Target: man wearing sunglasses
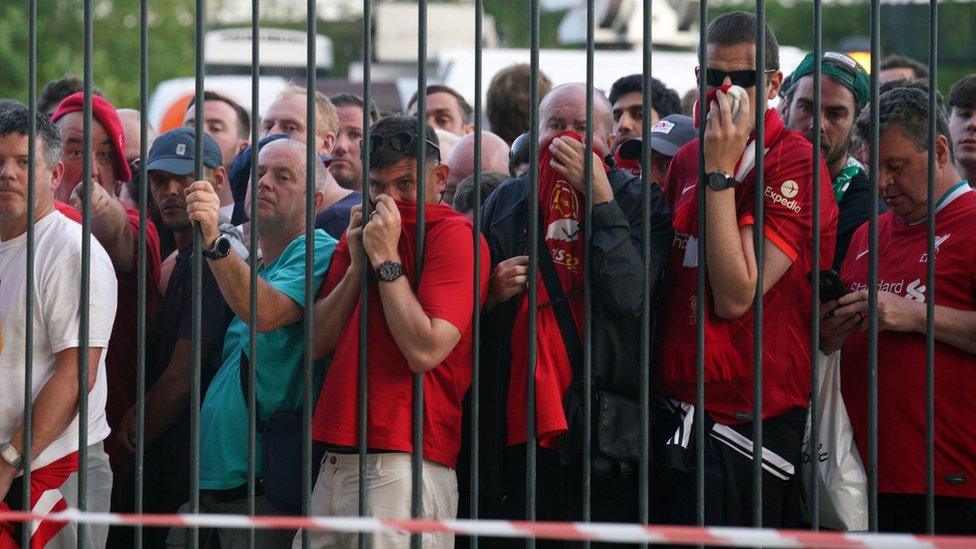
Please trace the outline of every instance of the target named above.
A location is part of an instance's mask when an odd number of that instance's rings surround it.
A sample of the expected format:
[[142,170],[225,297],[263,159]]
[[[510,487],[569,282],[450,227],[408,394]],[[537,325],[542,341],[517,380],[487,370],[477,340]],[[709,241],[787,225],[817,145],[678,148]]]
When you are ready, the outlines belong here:
[[[358,391],[360,308],[360,287],[363,269],[369,270],[368,317],[369,418],[366,427],[368,516],[408,518],[411,510],[412,394],[414,374],[422,374],[424,382],[423,477],[424,518],[455,519],[458,507],[458,485],[455,469],[461,442],[462,402],[471,380],[472,321],[475,253],[481,254],[481,299],[487,291],[489,257],[483,239],[475,250],[473,226],[465,216],[438,202],[450,169],[441,160],[435,131],[428,123],[424,140],[419,135],[416,116],[389,116],[372,125],[368,142],[370,165],[368,183],[373,207],[364,226],[361,206],[353,207],[348,229],[339,244],[315,308],[315,358],[332,357],[315,413],[312,436],[327,449],[312,496],[312,512],[316,515],[349,515],[358,498]],[[313,532],[313,547],[355,546],[356,534]],[[406,533],[373,534],[376,547],[406,547],[410,539]],[[424,534],[424,547],[453,548],[453,534]],[[416,238],[419,208],[424,208],[425,237],[422,244]],[[423,203],[418,200],[419,170],[424,172]],[[418,147],[425,148],[425,164],[418,167]],[[423,244],[423,266],[416,263],[416,249]]]
[[[763,525],[769,527],[798,526],[800,452],[810,386],[810,347],[811,289],[806,274],[832,265],[837,213],[826,166],[822,166],[820,181],[812,181],[812,145],[802,134],[785,128],[775,108],[763,113],[765,154],[757,158],[754,129],[757,97],[775,98],[781,83],[776,39],[769,27],[757,38],[755,15],[737,11],[717,17],[707,28],[706,65],[696,73],[708,83],[708,98],[697,110],[705,113],[704,179],[698,173],[699,140],[692,141],[676,154],[664,185],[674,206],[674,236],[667,287],[671,289],[657,374],[658,391],[670,399],[671,418],[658,427],[659,443],[679,452],[689,451],[685,436],[672,437],[691,414],[696,397],[697,334],[700,322],[705,324],[704,378],[708,432],[705,450],[707,524],[752,525],[753,333],[753,302],[757,289],[759,264],[754,246],[756,163],[763,162],[763,334]],[[666,470],[665,520],[688,523],[695,521],[695,472],[692,465],[685,471]],[[813,185],[821,185],[821,258],[812,262]],[[698,296],[699,246],[705,246],[707,292]],[[765,40],[765,62],[757,79],[756,39]],[[722,91],[732,84],[744,88],[734,116],[732,94]],[[699,299],[704,300],[704,318],[698,318]],[[699,208],[704,208],[705,226],[699,226]],[[705,194],[705,204],[697,202],[700,191]]]

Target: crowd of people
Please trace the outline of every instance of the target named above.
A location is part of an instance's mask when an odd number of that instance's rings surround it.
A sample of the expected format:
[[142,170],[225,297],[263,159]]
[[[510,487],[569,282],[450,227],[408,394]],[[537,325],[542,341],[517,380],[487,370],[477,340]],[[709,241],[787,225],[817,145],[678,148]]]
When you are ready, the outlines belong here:
[[[24,104],[0,100],[0,507],[46,513],[78,505],[78,471],[87,470],[87,509],[132,511],[136,472],[143,478],[143,512],[189,512],[191,470],[198,465],[201,513],[248,514],[251,412],[257,417],[255,514],[281,515],[301,513],[301,437],[314,439],[312,514],[357,516],[362,489],[370,517],[410,517],[413,453],[422,451],[422,512],[429,519],[464,517],[476,497],[482,518],[525,519],[527,481],[536,478],[536,520],[581,520],[584,466],[591,469],[591,520],[638,523],[640,414],[651,414],[650,516],[653,523],[696,524],[696,476],[704,474],[706,524],[753,526],[754,297],[763,294],[762,525],[773,528],[802,528],[800,464],[811,393],[812,271],[840,283],[838,295],[822,295],[819,352],[840,354],[843,397],[858,446],[869,440],[869,262],[877,251],[878,514],[882,531],[925,531],[926,286],[935,285],[935,524],[937,533],[976,534],[976,374],[976,192],[976,73],[959,81],[931,113],[926,67],[903,57],[885,60],[879,100],[870,104],[870,77],[855,60],[839,51],[807,56],[789,76],[781,70],[774,32],[757,37],[755,16],[739,11],[713,19],[706,32],[706,66],[694,69],[709,91],[685,109],[678,94],[653,78],[647,91],[639,74],[621,77],[606,94],[578,82],[556,85],[520,64],[497,73],[488,91],[479,162],[475,163],[474,111],[460,92],[439,84],[426,88],[426,138],[418,133],[416,94],[404,114],[384,113],[353,94],[331,96],[290,85],[260,119],[216,89],[186,108],[183,126],[158,135],[148,127],[145,159],[140,157],[140,112],[117,108],[97,90],[92,98],[91,148],[85,149],[84,97],[75,78],[48,84],[33,122]],[[31,524],[31,547],[105,547],[133,547],[133,530],[44,521]],[[136,471],[139,291],[142,272],[146,289],[145,467]],[[538,278],[529,280],[530,169],[538,166]],[[480,304],[479,430],[474,441],[470,417],[475,303]],[[935,163],[935,281],[926,278],[929,162]],[[220,528],[200,531],[203,547],[246,548],[249,531]],[[184,547],[189,533],[177,527],[143,529],[145,547]],[[22,502],[25,398],[32,398],[30,503]],[[770,103],[763,117],[762,224],[757,224],[756,105]],[[302,532],[260,529],[253,533],[260,547],[301,547]],[[195,358],[201,363],[199,459],[190,453]],[[642,339],[651,341],[651,410],[640,407]],[[413,447],[414,375],[423,377],[423,449]],[[82,426],[77,413],[81,347],[88,348],[88,416]],[[312,547],[354,547],[356,533],[313,532]],[[306,378],[303,318],[314,316],[314,376]],[[705,448],[695,448],[697,383],[705,389]],[[877,249],[870,246],[871,171],[879,182]],[[0,547],[16,547],[26,524],[0,523]],[[372,535],[373,547],[407,547],[407,533]],[[311,433],[301,431],[307,383],[316,396]],[[424,533],[424,547],[453,547],[452,533]],[[86,260],[90,284],[87,316],[83,315],[79,275]],[[530,158],[529,118],[538,109],[538,158]],[[362,367],[366,367],[368,414],[361,425],[359,394]],[[142,268],[139,203],[149,203]],[[821,70],[820,127],[815,126],[815,68]],[[306,181],[314,181],[314,220],[306,219]],[[592,397],[592,439],[585,439],[584,399]],[[764,77],[757,81],[756,41],[765,41]],[[698,331],[704,330],[704,379],[697,374]],[[476,184],[480,184],[482,235],[475,236]],[[469,483],[474,447],[480,464],[477,491]],[[820,134],[820,176],[815,181],[813,139]],[[92,239],[83,242],[82,211],[90,211]],[[539,447],[532,477],[526,457],[529,441]],[[79,428],[87,431],[86,462],[79,461]],[[202,295],[202,319],[193,322],[193,293]],[[530,79],[538,78],[540,103],[529,103]],[[586,174],[586,135],[592,135],[592,173]],[[705,293],[699,294],[699,257],[706,259]],[[202,280],[194,282],[194,254],[202,253]],[[366,464],[360,464],[360,431],[366,430]],[[529,429],[527,400],[534,397],[535,425]],[[361,330],[367,338],[367,362],[360,364]],[[641,142],[643,117],[649,117],[650,142]],[[650,162],[642,185],[641,156],[649,148]],[[321,161],[306,164],[309,139]],[[582,389],[588,357],[592,396]],[[34,155],[29,150],[30,124],[37,126]],[[641,320],[646,303],[651,313],[650,334]],[[252,123],[260,125],[260,142],[250,143]],[[933,117],[937,133],[931,150],[928,128]],[[704,471],[697,471],[696,452],[704,451]]]

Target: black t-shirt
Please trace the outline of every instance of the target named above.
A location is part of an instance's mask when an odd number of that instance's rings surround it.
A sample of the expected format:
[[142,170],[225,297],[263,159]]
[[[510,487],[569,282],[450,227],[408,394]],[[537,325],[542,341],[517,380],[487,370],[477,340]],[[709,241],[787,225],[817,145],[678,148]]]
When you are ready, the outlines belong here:
[[[192,281],[193,277],[192,246],[181,249],[178,253],[167,290],[153,324],[147,360],[147,388],[151,387],[168,367],[178,339],[192,339]],[[208,350],[201,365],[201,400],[221,363],[223,340],[228,326],[233,316],[223,297],[206,259],[203,259],[202,280],[202,316],[200,326],[201,341]],[[147,448],[147,470],[172,480],[168,483],[174,492],[182,492],[186,490],[190,466],[190,411],[188,406],[184,414],[164,433]],[[177,500],[186,496],[174,495]]]
[[322,229],[338,241],[347,228],[349,221],[351,208],[357,204],[361,204],[362,196],[361,192],[353,192],[348,195],[317,215],[315,225],[317,229]]
[[[851,179],[850,185],[844,194],[839,205],[839,213],[833,269],[839,273],[848,249],[853,234],[858,227],[870,218],[870,204],[871,194],[870,181],[866,173],[863,171]],[[884,212],[888,209],[883,202],[879,200],[879,214]]]

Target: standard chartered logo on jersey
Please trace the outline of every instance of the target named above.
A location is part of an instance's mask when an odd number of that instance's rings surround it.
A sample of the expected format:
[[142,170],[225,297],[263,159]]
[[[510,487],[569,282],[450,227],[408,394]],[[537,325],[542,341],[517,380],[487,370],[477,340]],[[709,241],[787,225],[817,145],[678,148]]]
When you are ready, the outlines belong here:
[[[895,282],[880,280],[878,283],[878,292],[888,292],[900,295],[907,299],[924,303],[926,299],[926,287],[919,277],[907,283],[904,279]],[[854,283],[851,288],[852,291],[862,291],[868,289],[868,285],[864,283]]]
[[774,190],[772,186],[766,186],[764,193],[765,197],[775,204],[779,204],[796,213],[802,212],[802,207],[795,198],[798,194],[799,190],[798,184],[793,180],[787,180],[779,185],[778,191]]

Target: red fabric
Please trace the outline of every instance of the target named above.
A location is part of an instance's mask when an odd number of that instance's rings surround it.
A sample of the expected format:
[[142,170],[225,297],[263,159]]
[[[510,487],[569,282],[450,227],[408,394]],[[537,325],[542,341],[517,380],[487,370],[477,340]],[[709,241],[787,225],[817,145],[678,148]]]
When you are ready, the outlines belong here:
[[[884,493],[924,494],[926,490],[925,424],[926,346],[924,334],[883,331],[878,334],[878,491]],[[976,498],[976,405],[973,400],[976,389],[976,356],[936,340],[935,349],[935,494],[941,496]],[[976,239],[976,193],[968,192],[947,205],[936,217],[936,240],[946,237],[937,248],[935,300],[937,305],[967,311],[976,311]],[[878,278],[880,290],[893,292],[909,299],[924,300],[926,280],[927,223],[907,226],[889,211],[878,218]],[[845,343],[842,352],[842,392],[855,432],[856,441],[863,452],[868,443],[868,333],[855,330]],[[841,272],[843,282],[851,290],[867,290],[869,257],[867,223],[855,232]],[[948,482],[947,475],[961,475],[965,480],[960,485]]]
[[[110,102],[94,94],[91,98],[92,102],[92,115],[94,120],[99,122],[111,140],[115,155],[115,172],[119,181],[128,182],[132,179],[132,174],[125,157],[126,139],[124,130],[115,108]],[[84,103],[84,92],[77,92],[63,99],[51,117],[52,122],[57,122],[60,118],[69,113],[82,111]]]
[[[454,468],[461,442],[462,402],[471,380],[472,329],[474,274],[473,226],[467,218],[444,205],[427,205],[426,210],[426,244],[422,275],[416,295],[427,316],[448,321],[462,333],[461,339],[441,364],[424,374],[424,459]],[[412,384],[413,376],[387,325],[377,283],[370,283],[368,298],[369,346],[368,359],[369,371],[367,444],[370,449],[412,452]],[[313,423],[313,436],[316,441],[333,446],[355,446],[358,440],[358,385],[360,312],[359,299],[343,328],[317,403]],[[416,204],[397,202],[403,224],[398,249],[407,279],[413,282],[416,272],[415,262]],[[329,271],[318,297],[323,299],[337,286],[350,265],[349,248],[344,234],[335,251]],[[490,257],[486,241],[481,237],[481,301],[487,296]]]
[[[720,89],[723,93],[727,93],[728,91],[734,84],[724,84],[721,86],[709,89],[706,94],[706,104],[711,105],[712,101],[715,100],[716,94]],[[697,128],[699,124],[700,114],[700,101],[696,100],[693,107],[693,116],[694,126]],[[706,111],[706,117],[708,112]]]
[[[117,313],[106,356],[107,392],[106,413],[108,422],[113,431],[117,429],[123,415],[135,404],[136,396],[137,329],[138,307],[138,269],[130,273],[116,272],[118,283],[118,298]],[[147,272],[148,277],[146,307],[147,317],[151,318],[159,302],[160,258],[159,238],[154,224],[147,220],[146,242]],[[128,225],[132,234],[134,250],[133,254],[137,259],[139,230],[139,211],[127,207]],[[105,440],[105,450],[112,457],[115,453],[115,437],[111,436]]]
[[[546,246],[540,253],[550,253],[564,292],[570,296],[568,301],[578,333],[582,334],[583,306],[582,287],[585,275],[582,261],[584,256],[582,224],[584,196],[563,180],[549,164],[553,156],[547,144],[539,149],[539,205]],[[573,372],[561,333],[540,272],[537,281],[537,359],[535,376],[536,386],[536,429],[540,446],[556,449],[557,437],[568,429],[563,407],[564,396],[573,378]],[[523,443],[527,440],[527,424],[526,409],[528,365],[528,298],[525,292],[520,299],[516,312],[511,337],[511,366],[507,405],[507,444],[512,445]],[[559,136],[583,141],[576,132],[562,132]]]
[[64,215],[68,218],[80,224],[82,223],[82,217],[80,213],[73,207],[69,204],[56,200],[55,199],[54,204],[55,209]]
[[631,159],[620,157],[620,150],[619,146],[613,155],[618,168],[640,178],[641,172],[641,163],[640,159]]
[[[775,417],[793,408],[806,406],[810,389],[810,342],[811,288],[806,276],[812,269],[812,145],[799,133],[785,129],[776,110],[769,110],[766,117],[765,194],[765,237],[792,259],[794,264],[764,296],[763,418]],[[698,143],[696,139],[684,147],[675,156],[665,182],[666,199],[673,205],[675,234],[667,280],[668,296],[666,331],[657,381],[661,393],[694,403],[696,392],[697,316],[697,219]],[[750,414],[753,408],[752,362],[753,310],[735,320],[720,319],[706,300],[705,309],[705,374],[706,410],[719,422],[729,424],[743,423],[735,412]],[[829,172],[821,165],[821,255],[819,269],[831,266],[837,226],[837,207],[832,194]],[[734,189],[740,227],[754,224],[755,175],[753,170]]]
[[[70,475],[78,472],[78,455],[76,451],[44,467],[31,472],[30,485],[31,512],[47,514],[67,510],[67,504],[60,493],[60,489]],[[31,534],[30,543],[31,549],[43,549],[48,542],[52,540],[67,523],[47,520],[42,520],[35,531]],[[2,522],[0,526],[0,549],[15,549],[20,548],[19,540],[14,537],[15,529],[11,522]],[[60,498],[49,507],[46,502],[42,509],[37,507],[38,501],[45,496],[45,502],[50,501],[46,495],[50,490],[58,491]],[[0,502],[0,511],[9,511],[10,508],[6,502]]]

